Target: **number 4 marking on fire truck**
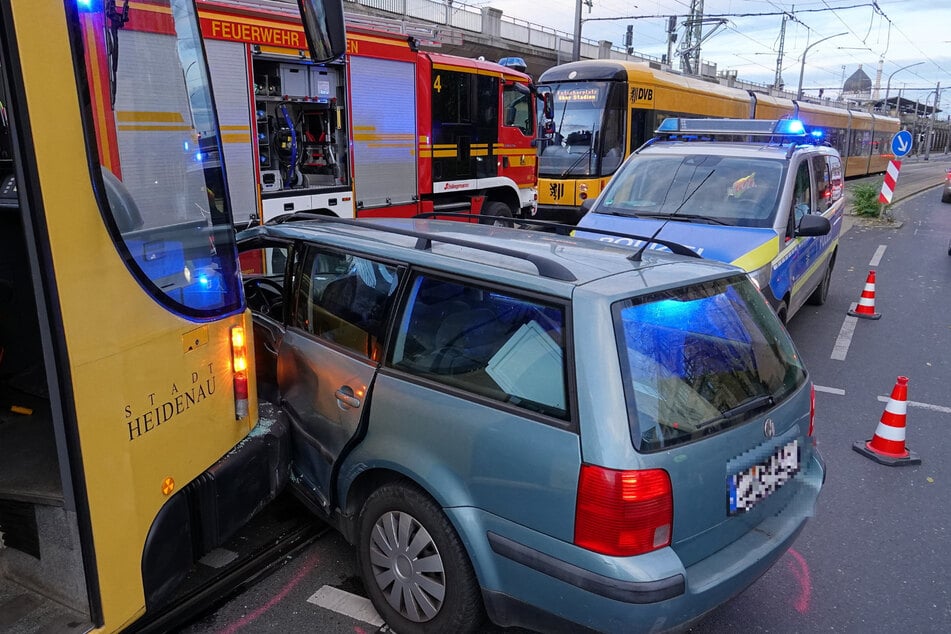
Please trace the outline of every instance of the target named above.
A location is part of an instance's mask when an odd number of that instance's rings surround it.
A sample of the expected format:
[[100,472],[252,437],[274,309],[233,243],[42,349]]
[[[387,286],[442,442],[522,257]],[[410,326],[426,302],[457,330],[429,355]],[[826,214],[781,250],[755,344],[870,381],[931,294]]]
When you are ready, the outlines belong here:
[[433,85],[433,89],[438,93],[441,92],[441,75],[436,75],[435,78]]

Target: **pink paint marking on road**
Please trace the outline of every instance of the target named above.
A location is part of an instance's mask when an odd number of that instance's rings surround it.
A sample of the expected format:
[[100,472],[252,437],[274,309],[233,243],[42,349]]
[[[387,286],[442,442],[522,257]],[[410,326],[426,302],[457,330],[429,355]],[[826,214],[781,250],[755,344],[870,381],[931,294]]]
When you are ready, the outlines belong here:
[[804,557],[794,549],[790,548],[788,552],[792,557],[794,561],[789,562],[789,567],[793,575],[800,585],[800,592],[794,604],[795,609],[802,614],[808,611],[810,603],[812,587],[811,582],[811,577],[808,565]]
[[294,577],[274,596],[266,603],[254,611],[231,624],[225,629],[220,631],[218,634],[234,634],[243,628],[248,626],[283,600],[304,578],[317,562],[318,558],[316,554],[306,560]]

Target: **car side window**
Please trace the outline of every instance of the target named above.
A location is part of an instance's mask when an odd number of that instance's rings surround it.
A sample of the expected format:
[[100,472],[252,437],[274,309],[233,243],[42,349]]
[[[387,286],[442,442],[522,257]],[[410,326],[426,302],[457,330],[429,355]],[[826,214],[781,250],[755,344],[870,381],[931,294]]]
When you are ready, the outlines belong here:
[[407,306],[403,314],[394,340],[391,364],[395,368],[482,396],[562,419],[568,419],[565,349],[565,311],[563,307],[454,281],[443,280],[421,275],[412,282]]
[[374,360],[380,360],[386,323],[399,281],[399,270],[394,266],[351,254],[310,248],[304,256],[301,278],[298,284],[294,325],[322,339]]

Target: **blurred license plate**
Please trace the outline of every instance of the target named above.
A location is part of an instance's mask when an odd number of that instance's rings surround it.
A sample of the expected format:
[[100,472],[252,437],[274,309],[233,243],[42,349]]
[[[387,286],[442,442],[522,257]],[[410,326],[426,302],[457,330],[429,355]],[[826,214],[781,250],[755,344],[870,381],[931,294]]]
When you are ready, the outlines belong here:
[[800,470],[800,450],[798,438],[779,448],[765,463],[755,465],[739,473],[728,476],[728,493],[729,515],[734,515],[748,511],[756,504],[764,499],[793,477]]

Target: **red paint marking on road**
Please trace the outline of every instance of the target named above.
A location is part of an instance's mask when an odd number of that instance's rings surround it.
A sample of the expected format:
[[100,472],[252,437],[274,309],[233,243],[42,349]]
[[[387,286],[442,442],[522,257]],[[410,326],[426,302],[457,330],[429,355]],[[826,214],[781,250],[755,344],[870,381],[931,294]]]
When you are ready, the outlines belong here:
[[316,554],[306,560],[294,577],[275,595],[266,603],[254,611],[231,624],[225,629],[220,631],[219,634],[234,634],[241,629],[249,625],[259,618],[283,600],[304,578],[317,562],[318,558]]
[[361,627],[358,626],[354,626],[354,632],[357,634],[367,634],[365,630]]
[[794,561],[790,562],[789,566],[793,575],[799,583],[800,587],[800,593],[794,604],[795,609],[801,614],[807,612],[809,607],[811,596],[811,577],[808,565],[804,557],[794,549],[789,549],[788,553],[792,556]]

